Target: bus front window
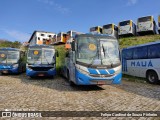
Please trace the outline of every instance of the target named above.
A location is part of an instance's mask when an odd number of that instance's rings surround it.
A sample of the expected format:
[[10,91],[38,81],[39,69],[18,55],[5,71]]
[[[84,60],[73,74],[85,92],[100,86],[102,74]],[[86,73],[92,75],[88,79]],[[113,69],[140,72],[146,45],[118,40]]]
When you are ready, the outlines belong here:
[[27,60],[29,64],[41,64],[41,55],[42,53],[40,49],[29,49],[28,54]]
[[114,65],[115,64],[119,64],[120,62],[119,53],[118,42],[114,40],[106,40],[102,39],[101,41],[100,39],[101,53],[102,61],[103,65],[107,65],[110,64]]
[[0,51],[0,63],[6,63],[7,61],[7,51]]
[[0,51],[0,63],[5,63],[12,64],[17,63],[20,57],[19,52],[20,51]]
[[53,49],[41,48],[43,49],[30,49],[28,52],[28,56],[27,60],[29,64],[50,64],[55,63],[55,60],[53,59],[55,54],[55,50]]
[[8,63],[13,63],[11,64],[16,63],[17,63],[20,57],[20,52],[18,51],[8,51],[7,62]]
[[118,64],[120,63],[119,54],[118,42],[115,40],[110,39],[106,38],[100,38],[88,37],[78,38],[77,55],[77,61],[83,63],[90,65],[111,65]]
[[147,16],[149,17],[143,17],[138,19],[139,22],[146,22],[151,21],[151,16]]
[[42,48],[42,64],[50,64],[55,63],[55,59],[54,58],[55,54],[55,50],[53,49],[48,49],[44,48],[43,50]]

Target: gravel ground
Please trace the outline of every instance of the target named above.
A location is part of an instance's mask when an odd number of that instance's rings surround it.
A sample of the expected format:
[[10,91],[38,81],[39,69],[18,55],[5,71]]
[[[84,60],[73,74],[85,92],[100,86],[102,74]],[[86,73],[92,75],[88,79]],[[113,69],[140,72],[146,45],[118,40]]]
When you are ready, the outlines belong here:
[[[68,82],[63,78],[58,76],[53,79],[51,78],[43,79],[37,78],[33,79],[29,78],[23,74],[19,75],[6,75],[0,76],[0,110],[3,111],[7,109],[14,111],[24,110],[29,111],[27,110],[50,111],[160,111],[160,85],[154,85],[142,83],[133,82],[125,80],[122,80],[122,84],[118,85],[91,86],[77,86],[73,87],[69,86]],[[136,117],[132,118],[128,117],[127,118],[121,117],[81,117],[66,117],[68,118],[60,117],[55,118],[51,117],[49,118],[41,118],[41,119],[52,119],[65,120],[63,119],[72,120],[83,120],[87,119],[92,120],[102,119],[117,120],[117,119],[124,120],[160,120],[160,118],[156,117],[147,117],[149,118],[141,117]],[[17,118],[1,118],[2,119],[13,119],[17,120]],[[22,120],[27,118],[18,118],[18,120]],[[31,119],[37,119],[33,118]],[[37,118],[39,120],[40,118]]]

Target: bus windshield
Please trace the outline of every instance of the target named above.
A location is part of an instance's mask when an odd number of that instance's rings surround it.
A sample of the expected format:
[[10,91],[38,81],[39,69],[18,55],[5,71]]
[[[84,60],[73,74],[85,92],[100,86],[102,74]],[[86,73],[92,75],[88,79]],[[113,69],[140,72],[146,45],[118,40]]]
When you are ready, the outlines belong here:
[[120,22],[119,25],[122,26],[130,25],[130,21],[122,21],[124,22]]
[[144,22],[151,21],[151,16],[147,16],[149,17],[143,17],[138,19],[139,22]]
[[7,50],[9,51],[5,50],[6,51],[2,50],[0,52],[0,63],[5,63],[12,64],[17,63],[20,57],[19,53],[21,52],[18,51],[13,51]]
[[31,48],[33,49],[29,49],[28,54],[27,60],[29,64],[51,64],[55,63],[54,54],[55,56],[55,50],[54,49],[42,48],[43,49],[37,48],[38,49],[35,48]]
[[112,24],[107,24],[109,25],[104,25],[103,27],[104,29],[108,29],[112,28]]
[[77,52],[77,61],[83,63],[90,65],[109,65],[118,64],[120,63],[119,54],[118,42],[115,40],[110,38],[90,37],[81,37],[78,39]]

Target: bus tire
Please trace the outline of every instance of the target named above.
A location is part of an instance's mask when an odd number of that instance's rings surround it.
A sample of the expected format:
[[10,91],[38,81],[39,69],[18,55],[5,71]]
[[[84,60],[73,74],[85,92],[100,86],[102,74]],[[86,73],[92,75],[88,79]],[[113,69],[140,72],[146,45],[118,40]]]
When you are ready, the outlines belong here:
[[74,86],[75,85],[70,79],[69,69],[68,71],[67,69],[67,78],[70,86]]
[[153,84],[157,84],[158,82],[158,76],[156,72],[152,70],[153,71],[148,71],[146,76],[147,78],[147,82]]

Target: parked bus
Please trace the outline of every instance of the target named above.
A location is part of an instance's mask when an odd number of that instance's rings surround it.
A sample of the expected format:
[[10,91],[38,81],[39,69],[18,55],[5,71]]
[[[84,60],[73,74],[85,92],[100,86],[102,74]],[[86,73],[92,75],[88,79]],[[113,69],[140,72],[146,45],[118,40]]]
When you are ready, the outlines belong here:
[[100,26],[94,26],[96,27],[91,27],[90,30],[91,33],[97,33],[102,34],[102,27]]
[[121,70],[121,65],[119,53],[119,46],[118,42],[116,38],[112,36],[99,34],[81,34],[75,36],[74,40],[71,45],[71,48],[66,54],[64,66],[62,72],[65,77],[68,78],[70,85],[76,84],[77,85],[95,85],[114,84],[120,84],[122,75]]
[[118,34],[120,37],[123,36],[121,37],[126,36],[135,36],[136,34],[136,27],[135,23],[131,20],[127,20],[125,21],[119,22],[119,30]]
[[58,33],[57,38],[57,43],[66,43],[67,38],[67,34],[63,32],[59,32],[61,33]]
[[147,16],[145,17],[141,17],[137,19],[137,33],[140,35],[155,34],[159,33],[158,32],[155,20],[154,20],[153,16]]
[[26,67],[25,58],[25,53],[19,49],[13,48],[0,48],[0,72],[3,74],[11,73],[16,74],[24,72]]
[[160,14],[158,17],[158,29],[160,35]]
[[155,83],[159,82],[160,78],[160,62],[159,64],[160,58],[160,41],[156,41],[158,42],[153,42],[141,45],[139,45],[123,49],[122,52],[122,69],[124,74],[126,74],[139,77],[147,78],[147,81],[150,83]]
[[27,65],[26,72],[27,76],[33,77],[38,76],[47,76],[54,77],[56,74],[56,54],[55,50],[53,46],[43,45],[32,45],[34,46],[29,46],[27,56]]
[[118,38],[118,27],[114,24],[113,23],[111,24],[103,25],[102,32],[104,34],[108,34],[117,38]]

